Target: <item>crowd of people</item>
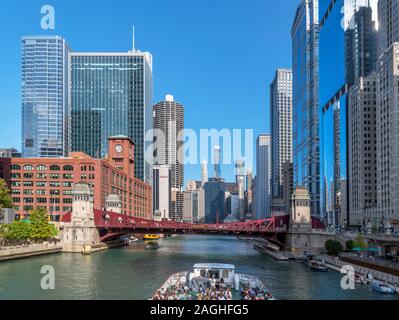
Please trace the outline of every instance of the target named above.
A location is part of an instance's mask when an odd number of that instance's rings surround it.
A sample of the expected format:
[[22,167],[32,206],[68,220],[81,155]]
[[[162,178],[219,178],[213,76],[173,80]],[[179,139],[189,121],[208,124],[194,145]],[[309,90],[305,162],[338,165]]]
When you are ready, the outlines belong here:
[[273,298],[270,292],[269,292],[265,289],[262,290],[258,288],[254,288],[252,289],[248,287],[244,287],[244,288],[241,292],[241,296],[242,300],[269,300]]
[[[229,286],[215,286],[203,287],[202,285],[197,289],[195,289],[186,285],[180,284],[179,285],[159,290],[156,293],[151,300],[216,300],[223,301],[221,300],[229,301],[233,299],[232,291]],[[241,296],[242,300],[268,300],[272,298],[272,295],[266,290],[262,290],[258,288],[254,288],[244,287],[241,292]]]
[[198,289],[194,289],[185,285],[181,284],[180,285],[166,289],[158,290],[152,299],[155,300],[220,300],[232,300],[232,293],[230,288],[218,287],[207,287],[205,288],[201,285]]

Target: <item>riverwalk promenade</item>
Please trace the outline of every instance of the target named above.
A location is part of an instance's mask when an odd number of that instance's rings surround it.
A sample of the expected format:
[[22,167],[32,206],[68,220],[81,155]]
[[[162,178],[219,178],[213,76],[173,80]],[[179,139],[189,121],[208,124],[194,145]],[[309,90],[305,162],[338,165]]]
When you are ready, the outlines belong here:
[[357,260],[353,258],[344,257],[340,258],[326,255],[322,255],[322,257],[329,268],[335,271],[340,272],[343,267],[349,265],[353,267],[355,272],[362,275],[366,277],[370,273],[374,279],[384,282],[387,282],[392,285],[399,283],[399,276],[391,273],[389,269],[383,269],[376,265],[368,264],[364,264],[361,260]]
[[62,251],[62,246],[58,243],[52,243],[48,242],[48,243],[11,246],[5,247],[0,247],[0,262],[37,256],[43,255],[50,254],[58,253]]

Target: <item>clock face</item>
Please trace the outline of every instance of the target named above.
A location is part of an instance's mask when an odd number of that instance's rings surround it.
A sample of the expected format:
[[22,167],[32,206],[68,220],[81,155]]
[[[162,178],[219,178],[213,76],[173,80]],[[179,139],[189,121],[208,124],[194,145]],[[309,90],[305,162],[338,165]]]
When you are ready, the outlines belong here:
[[115,146],[115,150],[117,153],[121,153],[123,150],[122,146],[118,144],[118,145]]

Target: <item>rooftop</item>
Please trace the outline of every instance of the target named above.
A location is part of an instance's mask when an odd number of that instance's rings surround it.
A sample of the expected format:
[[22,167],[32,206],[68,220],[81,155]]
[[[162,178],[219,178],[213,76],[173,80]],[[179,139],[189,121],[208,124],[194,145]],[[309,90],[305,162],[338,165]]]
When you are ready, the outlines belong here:
[[231,264],[212,263],[211,263],[199,263],[194,265],[194,269],[230,269],[234,270],[235,268],[235,266]]

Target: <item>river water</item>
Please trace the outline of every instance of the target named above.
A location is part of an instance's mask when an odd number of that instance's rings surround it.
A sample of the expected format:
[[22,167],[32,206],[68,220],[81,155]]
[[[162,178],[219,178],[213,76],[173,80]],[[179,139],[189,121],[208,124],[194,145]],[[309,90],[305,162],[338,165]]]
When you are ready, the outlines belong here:
[[[326,273],[311,272],[306,266],[296,262],[279,262],[256,251],[250,242],[238,240],[232,237],[178,236],[160,240],[160,250],[146,250],[143,242],[138,242],[128,247],[99,252],[89,256],[83,256],[79,254],[58,254],[0,263],[0,299],[128,299],[139,300],[148,299],[166,280],[171,274],[181,271],[192,270],[193,264],[201,262],[214,262],[234,264],[239,272],[258,276],[277,299],[398,299],[398,296],[387,296],[374,292],[367,286],[357,286],[356,290],[343,290],[340,285],[341,275],[331,270]],[[39,272],[44,265],[53,266],[55,271],[55,290],[42,290],[40,284],[43,275]]]

